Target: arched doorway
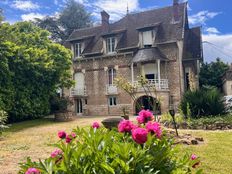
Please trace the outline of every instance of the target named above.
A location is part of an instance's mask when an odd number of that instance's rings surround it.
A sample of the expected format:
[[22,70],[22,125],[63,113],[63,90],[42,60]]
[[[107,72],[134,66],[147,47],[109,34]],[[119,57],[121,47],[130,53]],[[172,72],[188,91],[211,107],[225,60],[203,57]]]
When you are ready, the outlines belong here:
[[156,98],[149,96],[142,96],[138,98],[135,103],[135,111],[137,115],[139,113],[141,109],[149,110],[153,112],[155,114],[161,114],[160,103]]

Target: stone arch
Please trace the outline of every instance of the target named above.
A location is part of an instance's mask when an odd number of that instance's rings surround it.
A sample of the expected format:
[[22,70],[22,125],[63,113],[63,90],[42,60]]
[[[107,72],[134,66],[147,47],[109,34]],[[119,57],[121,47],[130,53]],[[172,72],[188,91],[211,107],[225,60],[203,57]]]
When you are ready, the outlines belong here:
[[147,111],[147,109],[151,111],[155,114],[161,114],[161,105],[160,103],[155,97],[146,95],[141,95],[143,96],[138,97],[137,100],[136,100],[134,105],[135,113],[138,114],[138,112],[142,109],[146,109]]

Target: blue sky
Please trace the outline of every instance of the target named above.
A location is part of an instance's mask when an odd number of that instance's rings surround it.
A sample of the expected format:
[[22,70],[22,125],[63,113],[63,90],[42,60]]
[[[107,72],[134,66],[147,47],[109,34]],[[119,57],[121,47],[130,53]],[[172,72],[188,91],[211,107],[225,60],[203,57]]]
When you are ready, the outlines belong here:
[[[210,61],[215,60],[216,57],[220,57],[226,62],[232,62],[232,21],[231,23],[232,12],[231,8],[232,4],[232,0],[189,0],[188,3],[189,7],[188,10],[190,26],[202,26],[203,40],[210,43],[204,43],[204,53],[205,61]],[[4,10],[4,14],[7,22],[13,23],[17,21],[28,20],[33,20],[34,17],[41,18],[47,15],[58,15],[58,13],[63,7],[65,0],[0,0],[0,7]],[[134,12],[143,11],[149,9],[162,7],[167,6],[172,4],[172,0],[75,0],[85,5],[88,11],[92,12],[92,18],[97,22],[100,18],[99,12],[103,9],[109,13],[111,17],[111,21],[115,21],[119,19],[125,15],[126,11],[127,3],[130,12]]]

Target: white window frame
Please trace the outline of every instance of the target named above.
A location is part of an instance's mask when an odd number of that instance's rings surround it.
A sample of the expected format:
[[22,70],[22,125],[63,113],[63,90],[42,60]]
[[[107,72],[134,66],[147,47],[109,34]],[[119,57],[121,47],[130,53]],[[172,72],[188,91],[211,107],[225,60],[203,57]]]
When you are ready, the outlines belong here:
[[108,105],[112,107],[115,106],[117,106],[117,97],[115,96],[110,96],[108,99]]
[[[110,37],[106,38],[106,52],[109,54],[115,53],[115,51],[117,43],[116,37]],[[114,40],[114,47],[113,44],[113,38]]]
[[114,85],[114,80],[116,76],[116,69],[114,68],[109,68],[108,71],[108,78],[112,77],[111,78],[111,82],[110,84],[110,79],[108,79],[108,84],[110,85]]
[[81,42],[77,42],[79,43],[75,43],[74,46],[74,52],[75,58],[80,58],[82,53],[82,46],[83,46]]
[[[148,46],[152,46],[153,44],[153,40],[154,36],[153,35],[153,31],[151,30],[146,30],[148,31],[143,31],[142,34],[142,46],[144,47]],[[150,40],[145,41],[145,36],[150,38],[148,39]],[[151,38],[149,36],[150,34]]]

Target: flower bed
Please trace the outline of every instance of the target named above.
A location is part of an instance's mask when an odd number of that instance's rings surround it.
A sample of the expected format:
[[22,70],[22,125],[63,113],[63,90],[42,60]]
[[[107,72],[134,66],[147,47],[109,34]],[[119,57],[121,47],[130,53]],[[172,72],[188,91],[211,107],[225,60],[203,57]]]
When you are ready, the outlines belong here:
[[104,174],[133,174],[137,173],[140,174],[144,173],[148,174],[157,173],[163,174],[174,173],[178,174],[197,173],[201,173],[201,170],[196,169],[200,162],[199,158],[195,155],[183,155],[183,157],[177,156],[172,140],[167,137],[165,131],[162,130],[159,123],[152,121],[153,117],[151,113],[146,111],[141,111],[138,118],[138,124],[134,124],[128,120],[122,120],[118,126],[118,130],[109,130],[99,126],[101,125],[94,121],[93,125],[86,129],[77,128],[68,134],[64,131],[59,131],[58,134],[59,142],[54,146],[56,147],[49,157],[43,161],[35,162],[31,161],[29,157],[27,162],[20,165],[21,169],[18,173],[34,174],[51,173],[80,174],[78,173],[89,174],[95,173]]

